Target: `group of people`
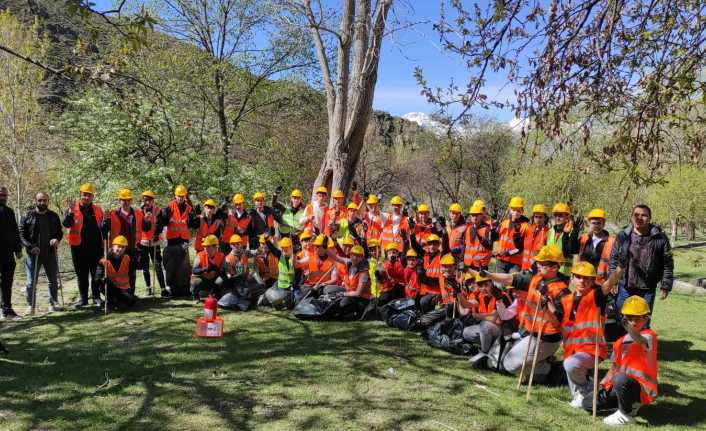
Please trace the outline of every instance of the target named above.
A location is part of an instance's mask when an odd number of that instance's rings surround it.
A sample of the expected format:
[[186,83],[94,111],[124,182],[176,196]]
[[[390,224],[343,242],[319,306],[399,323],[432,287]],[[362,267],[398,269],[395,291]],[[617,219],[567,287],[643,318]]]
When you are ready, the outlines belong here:
[[[141,193],[141,205],[134,208],[132,190],[119,190],[117,207],[105,212],[93,202],[96,188],[90,184],[81,185],[79,201],[68,201],[62,218],[48,208],[48,195],[37,193],[34,206],[17,225],[13,211],[7,205],[7,188],[0,188],[0,269],[3,317],[16,317],[11,304],[11,285],[16,260],[26,248],[27,300],[31,308],[38,268],[43,266],[49,282],[51,311],[60,308],[57,296],[57,248],[63,237],[62,226],[66,229],[80,294],[76,307],[89,306],[89,285],[93,304],[102,307],[104,298],[115,308],[130,308],[135,302],[136,272],[142,270],[149,295],[158,282],[162,297],[191,295],[197,303],[207,296],[236,296],[259,306],[289,308],[316,297],[335,297],[335,317],[355,319],[404,299],[412,300],[424,328],[452,318],[464,322],[463,338],[476,346],[472,365],[527,377],[527,364],[532,364],[532,376],[537,382],[551,373],[554,354],[563,346],[563,368],[569,383],[573,407],[593,409],[591,371],[607,354],[606,339],[616,340],[612,350],[614,364],[597,393],[598,408],[616,410],[603,421],[614,426],[631,422],[639,406],[652,402],[657,394],[657,336],[648,324],[658,288],[665,299],[672,288],[673,262],[668,238],[651,220],[651,210],[645,205],[634,206],[630,224],[613,237],[605,228],[606,212],[598,207],[587,214],[588,230],[584,233],[584,218],[572,216],[568,203],[556,203],[550,213],[542,204],[535,205],[526,217],[524,199],[513,196],[503,217],[490,217],[482,200],[475,201],[466,213],[458,202],[449,206],[447,217],[432,216],[428,204],[407,209],[399,195],[389,199],[390,212],[381,211],[380,196],[354,193],[347,205],[344,192],[317,187],[313,201],[305,204],[301,190],[292,190],[288,204],[278,202],[279,189],[272,197],[271,206],[266,205],[264,192],[254,193],[250,210],[242,193],[221,204],[210,198],[197,205],[190,201],[186,187],[176,186],[173,199],[163,208],[155,205],[155,193],[148,190]],[[188,255],[193,233],[196,256],[192,264]]]

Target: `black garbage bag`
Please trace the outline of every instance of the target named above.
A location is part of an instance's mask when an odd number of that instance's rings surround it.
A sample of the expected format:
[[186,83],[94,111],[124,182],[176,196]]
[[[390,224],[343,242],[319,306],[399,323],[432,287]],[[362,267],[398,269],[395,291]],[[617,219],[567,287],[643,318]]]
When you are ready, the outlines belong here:
[[386,321],[390,325],[389,321],[391,317],[402,312],[406,310],[414,310],[416,307],[415,300],[412,298],[405,298],[401,299],[394,300],[378,308],[378,312],[380,316],[381,320]]
[[218,302],[218,307],[228,310],[243,311],[247,311],[251,305],[251,301],[247,298],[242,295],[240,295],[236,289],[223,295]]
[[336,304],[338,304],[343,297],[340,295],[332,295],[324,294],[316,298],[310,296],[303,299],[295,306],[293,312],[296,317],[302,320],[318,320],[329,319],[335,317],[333,312],[336,308]]
[[458,319],[445,319],[424,330],[421,335],[431,347],[436,347],[451,353],[461,355],[471,355],[477,353],[477,348],[463,338],[463,333],[464,325],[462,321]]

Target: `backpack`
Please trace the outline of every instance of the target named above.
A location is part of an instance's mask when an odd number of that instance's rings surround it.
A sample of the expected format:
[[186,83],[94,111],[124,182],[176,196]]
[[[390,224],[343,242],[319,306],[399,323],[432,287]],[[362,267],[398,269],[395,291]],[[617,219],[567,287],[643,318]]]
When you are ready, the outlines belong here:
[[408,309],[391,315],[387,317],[386,321],[387,325],[401,330],[408,331],[414,331],[419,329],[419,324],[418,313],[413,309]]
[[477,353],[477,348],[463,338],[463,333],[464,325],[462,321],[458,319],[445,319],[428,328],[421,334],[422,338],[426,340],[428,344],[454,354],[463,355],[471,355]]

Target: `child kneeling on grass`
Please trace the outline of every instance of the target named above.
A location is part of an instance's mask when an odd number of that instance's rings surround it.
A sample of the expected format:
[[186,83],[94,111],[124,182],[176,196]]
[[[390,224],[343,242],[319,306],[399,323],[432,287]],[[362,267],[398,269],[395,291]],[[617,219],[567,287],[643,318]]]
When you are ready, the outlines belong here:
[[[649,306],[643,298],[638,296],[631,296],[625,300],[621,312],[623,316],[623,325],[628,333],[614,343],[613,352],[614,363],[611,369],[601,382],[597,400],[597,410],[608,410],[617,409],[614,413],[604,419],[605,424],[613,426],[625,425],[634,422],[634,418],[640,406],[652,403],[657,396],[658,384],[657,336],[653,330],[644,328],[648,321],[650,312]],[[592,393],[584,398],[583,407],[588,411],[592,411]]]

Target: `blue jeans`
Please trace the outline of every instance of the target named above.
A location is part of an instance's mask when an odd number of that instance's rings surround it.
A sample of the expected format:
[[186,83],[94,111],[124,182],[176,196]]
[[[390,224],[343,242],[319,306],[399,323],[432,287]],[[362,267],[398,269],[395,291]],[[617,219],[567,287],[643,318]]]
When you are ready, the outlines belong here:
[[[635,295],[643,297],[647,302],[650,308],[650,312],[653,313],[654,311],[653,307],[656,295],[656,289],[651,290],[641,289],[634,289],[628,290],[622,283],[619,287],[618,294],[616,300],[616,309],[618,313],[618,317],[622,319],[622,315],[620,312],[622,308],[624,301],[630,296]],[[646,329],[649,328],[649,320],[645,326]]]
[[60,304],[57,297],[57,288],[58,284],[57,280],[58,274],[58,269],[55,255],[51,254],[46,256],[41,255],[37,256],[29,255],[25,257],[24,261],[27,280],[26,289],[26,294],[27,304],[31,307],[34,286],[33,285],[33,278],[35,261],[38,264],[37,272],[43,267],[45,271],[48,281],[50,297],[50,303],[56,305]]

